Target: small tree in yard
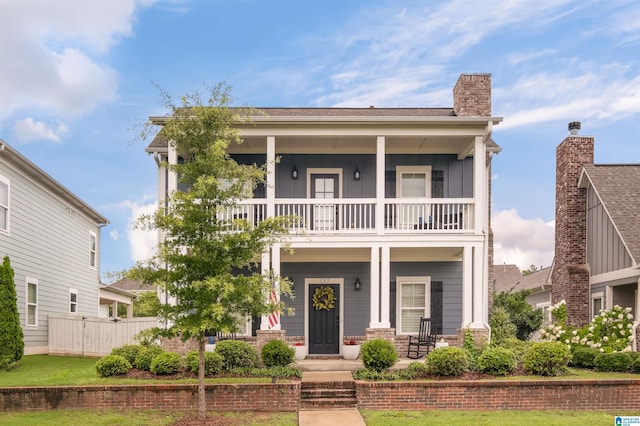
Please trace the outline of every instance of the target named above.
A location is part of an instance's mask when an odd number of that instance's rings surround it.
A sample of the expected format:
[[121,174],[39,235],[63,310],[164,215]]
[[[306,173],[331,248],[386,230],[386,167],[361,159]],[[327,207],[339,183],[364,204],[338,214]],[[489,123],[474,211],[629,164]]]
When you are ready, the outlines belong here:
[[509,315],[511,321],[516,327],[516,337],[520,340],[528,340],[530,335],[541,327],[543,320],[543,314],[542,309],[533,309],[530,304],[526,301],[526,297],[531,293],[528,289],[512,293],[504,292],[497,294],[494,298],[493,308],[504,308]]
[[7,368],[22,358],[24,351],[24,340],[17,307],[17,298],[13,270],[11,267],[9,256],[5,256],[2,264],[0,267],[0,370]]
[[[165,91],[161,95],[170,112],[159,135],[186,160],[181,164],[165,164],[169,171],[176,174],[188,190],[171,192],[165,207],[160,207],[154,214],[142,216],[137,223],[140,228],[148,230],[160,230],[164,236],[152,258],[130,270],[128,275],[133,279],[158,285],[174,298],[175,303],[159,305],[158,316],[167,322],[168,326],[154,330],[158,337],[179,337],[183,340],[196,339],[199,344],[199,397],[198,416],[206,416],[204,377],[205,332],[209,330],[236,332],[237,317],[249,315],[265,315],[276,310],[282,311],[283,306],[269,302],[269,295],[274,285],[278,285],[282,294],[290,294],[290,285],[286,280],[252,271],[256,261],[271,244],[281,241],[292,220],[287,217],[269,218],[255,224],[244,218],[236,218],[228,212],[237,211],[239,200],[249,197],[248,189],[265,180],[266,166],[242,165],[235,162],[227,153],[228,145],[242,142],[232,125],[245,120],[238,110],[229,108],[229,89],[222,84],[210,89],[207,101],[203,101],[198,93],[190,93],[182,98],[181,105],[177,106]],[[141,136],[144,141],[153,135],[150,130],[155,126],[150,122],[145,124]],[[248,111],[243,111],[244,118],[248,116]]]

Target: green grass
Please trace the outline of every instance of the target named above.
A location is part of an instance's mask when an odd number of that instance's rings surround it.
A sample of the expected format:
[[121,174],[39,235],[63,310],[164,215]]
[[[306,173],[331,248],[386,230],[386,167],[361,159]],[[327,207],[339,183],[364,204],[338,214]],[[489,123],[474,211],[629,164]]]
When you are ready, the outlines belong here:
[[[3,413],[0,417],[0,425],[5,426],[41,425],[46,426],[61,425],[70,426],[77,425],[108,426],[116,425],[131,426],[151,426],[170,425],[186,413],[154,410],[144,411],[118,411],[62,410],[60,411],[52,411],[21,413]],[[247,425],[261,425],[290,426],[297,425],[297,413],[260,413],[244,412],[242,413],[221,413],[225,416],[232,418],[240,424]]]
[[[151,380],[116,378],[102,378],[97,375],[95,368],[96,358],[88,358],[42,355],[31,355],[22,358],[14,369],[7,371],[0,371],[0,387],[23,386],[68,386],[124,384],[174,383],[197,383],[197,378],[189,379],[169,380],[160,378]],[[271,382],[271,378],[212,378],[206,379],[206,383],[264,383]]]
[[634,416],[639,413],[617,412],[571,411],[485,411],[481,412],[475,411],[444,411],[440,410],[424,411],[380,411],[362,410],[362,414],[367,426],[397,426],[448,425],[488,425],[497,426],[516,425],[539,426],[590,425],[614,425],[614,416],[621,415]]

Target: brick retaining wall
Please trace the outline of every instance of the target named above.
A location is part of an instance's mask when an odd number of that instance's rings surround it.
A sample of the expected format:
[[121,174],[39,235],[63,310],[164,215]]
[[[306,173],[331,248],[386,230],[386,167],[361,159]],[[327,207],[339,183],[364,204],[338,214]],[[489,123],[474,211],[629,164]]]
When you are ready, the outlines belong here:
[[[569,410],[610,410],[640,411],[640,379],[598,380],[548,380],[508,381],[458,381],[406,382],[372,382],[356,381],[358,408],[376,410]],[[197,384],[159,384],[155,385],[87,386],[67,387],[20,387],[0,388],[0,412],[21,411],[38,411],[54,409],[151,409],[197,411]],[[217,411],[247,411],[296,412],[300,405],[300,382],[287,383],[235,384],[207,384],[207,409]]]
[[636,411],[640,410],[640,380],[634,379],[608,380],[551,380],[503,381],[448,381],[426,382],[356,382],[356,389],[359,408],[375,410],[427,410],[431,409],[448,410],[619,410]]

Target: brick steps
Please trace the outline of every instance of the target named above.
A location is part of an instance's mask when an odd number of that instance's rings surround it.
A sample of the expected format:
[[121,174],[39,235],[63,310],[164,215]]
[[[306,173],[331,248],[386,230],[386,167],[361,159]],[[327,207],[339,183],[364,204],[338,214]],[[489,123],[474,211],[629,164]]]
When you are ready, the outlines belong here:
[[300,394],[300,409],[324,409],[347,408],[353,408],[357,407],[357,402],[355,384],[352,380],[343,382],[302,382]]

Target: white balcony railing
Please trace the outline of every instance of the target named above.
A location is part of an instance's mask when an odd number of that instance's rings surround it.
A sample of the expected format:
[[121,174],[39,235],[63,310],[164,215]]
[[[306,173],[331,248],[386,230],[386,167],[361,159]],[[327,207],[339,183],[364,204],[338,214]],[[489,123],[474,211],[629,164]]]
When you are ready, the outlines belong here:
[[[383,205],[382,225],[376,225],[376,211],[377,205],[375,199],[296,199],[276,199],[274,207],[275,216],[295,216],[297,219],[291,229],[292,233],[326,234],[347,233],[451,233],[472,232],[474,227],[474,199],[386,199]],[[251,199],[242,201],[239,205],[218,214],[218,218],[231,221],[235,219],[246,219],[256,225],[267,217],[267,209],[266,199]]]

